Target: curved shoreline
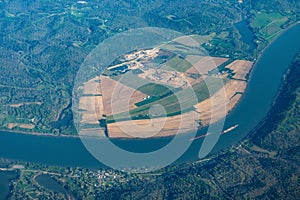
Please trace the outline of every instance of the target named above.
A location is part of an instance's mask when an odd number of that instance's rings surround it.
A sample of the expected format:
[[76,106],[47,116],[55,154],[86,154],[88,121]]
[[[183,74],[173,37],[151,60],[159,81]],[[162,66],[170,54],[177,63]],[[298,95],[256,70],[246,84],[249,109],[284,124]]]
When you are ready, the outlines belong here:
[[[300,42],[298,39],[300,31],[300,26],[296,26],[281,37],[277,39],[268,51],[265,52],[255,70],[249,83],[247,93],[243,95],[245,97],[232,114],[226,118],[225,127],[226,129],[236,124],[240,125],[228,134],[223,134],[210,152],[211,155],[221,152],[229,147],[238,143],[247,137],[267,115],[272,107],[272,102],[278,92],[283,79],[282,78],[292,62],[294,58],[300,51]],[[103,168],[107,167],[89,153],[89,152],[80,139],[60,136],[42,137],[26,134],[10,133],[0,132],[0,149],[1,157],[9,159],[40,163],[59,166],[71,166],[89,168]],[[142,153],[152,152],[162,148],[168,144],[171,139],[161,138],[152,138],[147,140],[141,139],[112,139],[113,144],[131,152]],[[193,162],[199,160],[199,151],[207,137],[191,142],[190,146],[175,163],[180,163]],[[180,135],[180,140],[187,143],[193,134],[189,133]],[[105,141],[95,141],[89,140],[92,144],[100,142],[99,145],[104,144],[103,148],[105,148]],[[207,128],[199,129],[199,135],[206,132]],[[111,153],[102,149],[107,153]]]
[[268,123],[273,116],[273,113],[277,114],[279,112],[277,111],[283,108],[276,108],[272,107],[275,106],[281,102],[282,101],[287,88],[289,87],[289,79],[294,75],[293,72],[297,70],[296,68],[298,67],[294,66],[294,64],[295,60],[300,56],[300,50],[298,54],[298,55],[294,57],[294,58],[290,65],[286,71],[284,75],[284,78],[280,85],[280,87],[279,91],[275,97],[270,110],[268,113],[260,123],[252,130],[249,133],[244,139],[249,139],[257,133],[262,127]]
[[[275,37],[262,51],[257,54],[258,55],[254,62],[253,66],[250,72],[249,73],[249,77],[247,81],[248,82],[250,82],[252,78],[254,70],[256,70],[258,63],[259,65],[260,59],[266,50],[270,48],[270,47],[279,37],[292,28],[300,24],[300,20],[291,25],[286,28]],[[18,130],[0,129],[0,132],[11,133],[26,135],[43,136],[47,137],[66,138],[79,138],[82,136],[78,135],[74,135],[60,134],[56,135],[51,133],[33,132],[20,131]],[[242,96],[234,107],[226,116],[226,118],[232,114],[233,112],[239,105],[243,100],[244,99],[244,95],[242,95]],[[133,138],[119,137],[115,137],[117,138],[112,138],[110,139],[130,140],[138,140],[143,138]],[[174,135],[152,137],[147,139],[171,138],[174,137],[175,133]],[[276,96],[273,101],[273,105],[277,101],[277,97],[281,91],[278,91],[277,95]],[[284,74],[286,75],[290,69],[290,65]],[[248,86],[247,86],[244,92],[244,93],[248,91]],[[199,129],[203,129],[207,127],[208,126],[204,126]],[[103,137],[96,137],[100,139],[106,139]],[[282,81],[280,87],[282,87],[283,83]],[[87,136],[91,138],[93,137],[91,136]],[[260,124],[256,125],[259,126],[259,125]]]
[[[253,64],[253,66],[249,73],[249,77],[247,81],[248,83],[251,81],[253,74],[254,70],[256,70],[257,66],[258,65],[260,60],[262,56],[271,46],[279,37],[292,28],[300,24],[300,21],[299,21],[294,24],[291,25],[286,28],[271,41],[262,51],[257,54],[257,57]],[[242,95],[242,96],[239,100],[235,106],[226,116],[226,118],[231,115],[243,100],[244,99],[244,95]],[[277,99],[277,97],[281,91],[278,91],[276,96],[274,97],[273,104],[276,103]],[[291,66],[290,65],[284,74],[285,77],[289,71]],[[245,94],[249,89],[249,87],[247,86],[244,92]],[[280,90],[283,84],[284,84],[282,79],[280,86]],[[256,125],[259,126],[259,125],[260,124]]]
[[[257,67],[256,66],[260,60],[262,56],[265,52],[266,50],[270,48],[270,47],[279,37],[292,28],[300,24],[300,21],[299,21],[294,24],[292,24],[284,29],[276,36],[274,38],[264,49],[257,54],[257,57],[255,61],[254,62],[253,67],[249,75],[249,77],[248,81],[252,80],[251,79],[253,70]],[[247,91],[247,88],[246,89]]]

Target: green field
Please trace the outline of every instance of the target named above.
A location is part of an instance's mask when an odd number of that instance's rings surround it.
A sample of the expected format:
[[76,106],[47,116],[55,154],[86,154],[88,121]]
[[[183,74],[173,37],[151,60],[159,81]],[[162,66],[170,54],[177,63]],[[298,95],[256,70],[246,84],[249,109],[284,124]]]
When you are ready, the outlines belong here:
[[263,40],[270,42],[282,29],[281,27],[289,20],[286,16],[283,16],[279,13],[271,13],[259,12],[254,15],[250,21],[250,26],[252,27],[255,32],[258,39]]
[[141,78],[134,74],[130,71],[131,72],[127,72],[126,75],[115,76],[111,76],[111,78],[127,86],[135,89],[141,91],[141,92],[150,96],[163,96],[170,93],[174,88],[170,86],[165,86],[161,84],[157,84],[146,80]]
[[[208,98],[215,93],[225,85],[228,80],[227,79],[223,79],[224,85],[217,79],[213,77],[207,77],[205,80],[198,83],[187,89],[182,89],[178,91],[174,91],[169,95],[162,98],[157,98],[159,99],[153,101],[149,101],[149,103],[143,103],[137,108],[130,111],[130,116],[134,119],[148,119],[149,117],[148,112],[152,105],[158,104],[163,106],[166,112],[166,116],[172,116],[181,114],[190,111],[194,109],[194,105]],[[129,120],[127,113],[120,113],[113,116],[107,116],[107,122],[112,123],[116,121],[122,121]],[[209,85],[209,90],[208,88]]]
[[172,93],[172,91],[169,87],[168,85],[168,87],[160,84],[153,83],[149,83],[147,84],[142,86],[136,89],[150,96],[156,96],[161,97],[166,95]]
[[173,58],[169,60],[165,63],[166,67],[161,68],[167,70],[172,70],[181,72],[185,72],[186,71],[192,66],[191,63],[190,63],[183,58],[177,55]]

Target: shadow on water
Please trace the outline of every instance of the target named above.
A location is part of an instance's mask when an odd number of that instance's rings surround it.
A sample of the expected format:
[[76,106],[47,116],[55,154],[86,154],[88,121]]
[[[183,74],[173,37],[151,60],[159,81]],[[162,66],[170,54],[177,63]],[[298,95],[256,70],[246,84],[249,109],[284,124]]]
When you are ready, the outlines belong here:
[[9,194],[10,190],[10,184],[12,180],[16,179],[18,175],[16,171],[0,171],[0,200],[5,199],[6,199]]
[[67,126],[69,126],[71,123],[73,119],[73,115],[70,108],[71,108],[72,104],[70,103],[67,107],[63,109],[59,115],[58,120],[53,122],[50,124],[53,128],[58,129],[62,129],[62,127]]

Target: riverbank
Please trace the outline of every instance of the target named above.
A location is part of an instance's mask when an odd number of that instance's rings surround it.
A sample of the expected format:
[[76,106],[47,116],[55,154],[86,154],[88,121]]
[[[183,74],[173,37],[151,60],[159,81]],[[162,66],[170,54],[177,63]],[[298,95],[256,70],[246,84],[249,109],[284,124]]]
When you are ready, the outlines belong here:
[[[253,66],[249,72],[248,76],[248,80],[246,81],[250,82],[252,78],[252,76],[254,72],[257,68],[257,65],[259,65],[260,60],[264,53],[270,48],[271,48],[272,44],[276,42],[276,40],[288,31],[294,27],[298,25],[300,25],[300,21],[296,23],[289,26],[285,29],[279,34],[275,37],[273,41],[266,46],[258,55],[257,53],[257,57],[255,60],[253,64]],[[227,116],[230,116],[233,111],[238,107],[241,101],[243,101],[244,97],[240,98],[236,105]],[[289,68],[288,68],[282,77],[284,78],[289,70]],[[274,103],[275,105],[277,96],[276,95],[273,101],[273,105]],[[249,88],[247,86],[244,92],[244,93],[248,92]],[[278,95],[281,93],[279,92],[276,94]],[[282,83],[280,87],[284,84]]]
[[262,138],[264,135],[269,133],[283,117],[281,113],[283,113],[285,109],[286,110],[287,110],[291,103],[295,98],[294,91],[300,86],[296,84],[300,82],[300,79],[298,75],[300,73],[300,69],[299,65],[295,64],[298,61],[299,64],[300,56],[300,51],[299,53],[295,58],[293,63],[292,63],[287,71],[284,76],[284,79],[280,87],[280,91],[278,93],[273,102],[273,105],[270,111],[266,117],[262,120],[260,124],[256,125],[258,126],[250,132],[247,137],[249,139],[253,137],[254,136],[256,136],[256,138]]
[[[33,132],[21,131],[15,130],[1,129],[0,131],[4,132],[8,132],[24,134],[35,135],[39,136],[56,137],[62,137],[75,138],[79,138],[79,136],[77,135],[56,134],[46,133]],[[283,31],[275,38],[273,42],[272,42],[262,51],[260,52],[256,61],[251,71],[250,72],[248,81],[251,81],[252,75],[254,73],[252,72],[256,70],[256,66],[257,66],[260,59],[263,54],[273,43],[275,41],[276,41],[278,37],[279,37],[287,31],[293,27],[299,24],[300,22],[298,22],[290,26]],[[243,97],[240,98],[242,99],[238,101],[235,107],[237,107],[240,103],[242,101]],[[227,116],[231,115],[232,111],[236,109],[234,107],[231,112]],[[168,136],[158,136],[161,137],[171,137],[167,135]],[[114,137],[116,139],[121,138],[123,137]],[[248,89],[248,86],[245,91],[246,93]],[[97,138],[99,138],[98,136]],[[132,139],[131,137],[130,139]]]
[[48,133],[36,132],[30,132],[15,130],[4,129],[0,129],[0,132],[13,133],[28,135],[42,136],[53,137],[60,137],[75,138],[79,138],[79,136],[78,135],[74,135],[58,134],[59,135],[55,134]]
[[[220,137],[211,153],[217,153],[219,151],[239,142],[247,136],[266,116],[272,107],[272,103],[278,92],[282,82],[282,78],[286,72],[295,55],[299,52],[300,42],[298,39],[300,31],[300,25],[293,28],[289,29],[268,48],[261,57],[259,62],[256,63],[255,68],[252,72],[250,81],[248,83],[248,88],[237,106],[226,119],[224,127],[228,128],[236,124],[240,125],[228,134],[224,134]],[[29,162],[35,162],[49,165],[70,166],[93,168],[99,168],[104,166],[92,156],[84,146],[79,138],[59,137],[60,136],[50,137],[43,137],[39,135],[34,135],[0,132],[0,157]],[[152,138],[147,140],[127,139],[115,139],[111,141],[126,150],[133,152],[143,153],[156,151],[167,145],[171,140],[167,138]],[[201,148],[204,138],[193,141],[190,147],[181,157],[177,162],[191,162],[199,160],[199,149]],[[203,130],[199,130],[199,135],[205,134],[208,130],[204,128]],[[182,140],[189,140],[191,135],[182,136]],[[105,145],[105,141],[99,141],[99,145]],[[111,153],[110,152],[103,150],[107,153]]]

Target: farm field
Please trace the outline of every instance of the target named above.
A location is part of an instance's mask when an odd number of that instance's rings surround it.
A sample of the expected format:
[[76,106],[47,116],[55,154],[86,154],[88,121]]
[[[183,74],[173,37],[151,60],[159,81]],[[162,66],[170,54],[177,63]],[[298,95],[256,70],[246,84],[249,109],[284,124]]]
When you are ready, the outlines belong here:
[[256,34],[257,38],[260,40],[269,42],[273,40],[275,36],[279,34],[278,33],[282,31],[282,26],[288,21],[288,17],[284,16],[279,13],[273,13],[259,12],[254,15],[254,16],[250,22],[250,25]]
[[[84,135],[96,135],[107,136],[111,138],[141,138],[170,136],[178,133],[181,134],[192,131],[209,124],[226,116],[235,106],[241,97],[246,87],[248,74],[252,67],[253,63],[245,60],[230,60],[229,58],[202,56],[195,55],[177,56],[163,49],[141,50],[124,55],[120,58],[101,75],[84,84],[83,90],[85,95],[80,100],[81,116],[81,122],[85,124],[82,131]],[[100,135],[94,132],[100,131]]]

